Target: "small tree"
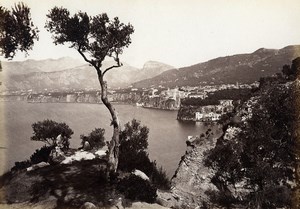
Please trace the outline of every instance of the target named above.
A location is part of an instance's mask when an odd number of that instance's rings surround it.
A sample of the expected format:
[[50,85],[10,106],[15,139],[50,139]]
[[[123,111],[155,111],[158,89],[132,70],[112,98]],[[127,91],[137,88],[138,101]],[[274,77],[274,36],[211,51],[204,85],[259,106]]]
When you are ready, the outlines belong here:
[[35,39],[38,40],[38,29],[34,25],[31,19],[30,14],[30,8],[22,3],[18,3],[10,11],[0,5],[0,42],[1,54],[6,58],[12,59],[15,55],[18,50],[27,54],[27,51],[32,49]]
[[58,123],[54,121],[48,119],[43,121],[39,121],[36,123],[32,124],[33,131],[33,135],[30,139],[36,141],[41,141],[45,143],[50,146],[55,146],[56,144],[56,140],[59,135],[61,135],[63,147],[65,149],[69,148],[69,140],[71,136],[73,133],[72,129],[65,123]]
[[105,140],[104,136],[105,130],[101,128],[95,128],[88,136],[82,135],[79,137],[83,140],[82,141],[81,143],[83,147],[86,141],[90,144],[91,148],[93,148],[98,149],[103,147],[104,145],[105,147]]
[[148,136],[149,130],[146,126],[142,126],[138,120],[134,119],[126,124],[125,123],[125,128],[120,133],[120,156],[119,165],[118,169],[124,171],[130,172],[136,169],[143,171],[151,180],[153,184],[155,184],[158,188],[162,189],[166,189],[166,190],[170,188],[170,181],[162,167],[158,168],[156,162],[150,160],[147,152],[148,144]]
[[[119,55],[122,54],[124,48],[129,46],[131,42],[130,36],[134,31],[132,25],[121,23],[117,17],[112,20],[109,19],[106,13],[101,14],[93,17],[88,16],[87,13],[79,12],[70,17],[70,13],[67,9],[55,7],[47,14],[48,20],[45,26],[53,35],[54,43],[57,44],[69,44],[70,48],[74,48],[83,58],[87,62],[96,70],[101,89],[101,99],[104,105],[106,106],[110,113],[112,118],[113,134],[112,139],[109,145],[109,155],[108,170],[112,171],[116,171],[118,165],[119,147],[119,132],[120,130],[118,117],[114,107],[107,98],[107,84],[103,77],[110,69],[121,67],[122,65],[119,59]],[[106,69],[102,69],[102,62],[107,57],[113,58],[116,64]]]
[[120,133],[120,152],[119,169],[127,171],[131,171],[135,169],[140,169],[144,172],[148,172],[146,170],[142,169],[142,167],[146,168],[152,165],[148,157],[146,150],[148,146],[148,137],[149,129],[145,126],[141,126],[140,122],[134,119],[132,121],[125,124],[125,128]]

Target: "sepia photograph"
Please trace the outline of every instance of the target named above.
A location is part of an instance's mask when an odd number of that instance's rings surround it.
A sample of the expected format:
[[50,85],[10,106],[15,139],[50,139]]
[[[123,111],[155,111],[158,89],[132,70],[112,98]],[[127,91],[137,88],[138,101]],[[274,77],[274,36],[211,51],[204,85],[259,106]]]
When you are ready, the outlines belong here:
[[0,209],[244,209],[300,209],[300,12],[300,0],[115,0],[0,0]]

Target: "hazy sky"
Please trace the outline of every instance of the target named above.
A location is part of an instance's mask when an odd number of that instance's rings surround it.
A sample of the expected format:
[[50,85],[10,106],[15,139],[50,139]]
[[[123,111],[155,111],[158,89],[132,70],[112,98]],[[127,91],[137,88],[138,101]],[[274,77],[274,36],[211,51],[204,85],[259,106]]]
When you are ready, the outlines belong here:
[[[300,0],[294,0],[179,0],[75,0],[23,0],[31,8],[32,18],[35,24],[40,28],[40,41],[35,44],[34,48],[26,59],[36,59],[55,58],[69,56],[81,59],[74,49],[70,49],[66,46],[56,46],[52,43],[51,34],[44,29],[46,14],[53,6],[60,6],[67,7],[73,13],[80,10],[85,11],[90,15],[94,15],[105,12],[111,17],[118,16],[122,22],[130,23],[135,27],[135,32],[132,37],[132,44],[126,49],[121,57],[122,61],[140,68],[146,61],[153,60],[163,62],[178,67],[186,66],[206,61],[213,58],[240,53],[250,53],[259,48],[281,48],[293,44],[300,44]],[[1,0],[1,5],[10,8],[17,1],[13,0]],[[15,60],[25,59],[23,54],[19,53]]]

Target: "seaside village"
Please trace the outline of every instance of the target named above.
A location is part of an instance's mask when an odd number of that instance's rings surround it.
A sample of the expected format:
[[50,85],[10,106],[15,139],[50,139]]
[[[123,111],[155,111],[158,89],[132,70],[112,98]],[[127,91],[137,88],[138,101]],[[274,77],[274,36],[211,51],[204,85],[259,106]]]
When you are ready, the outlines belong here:
[[[228,89],[249,89],[258,85],[258,83],[248,84],[237,84],[233,84],[208,86],[197,86],[193,87],[189,86],[181,87],[169,88],[161,86],[149,88],[136,88],[132,87],[120,89],[110,89],[108,93],[108,99],[113,102],[118,103],[135,105],[144,108],[149,108],[167,110],[180,110],[183,100],[188,99],[203,100],[218,91]],[[92,89],[76,90],[77,89],[69,90],[52,90],[44,89],[43,91],[35,92],[31,90],[10,92],[4,92],[0,93],[0,100],[4,101],[19,100],[23,100],[32,103],[101,103],[100,95],[100,91]],[[188,120],[205,122],[208,121],[218,121],[222,115],[233,110],[233,100],[229,99],[222,99],[217,103],[219,104],[200,106],[196,104],[197,108],[193,108],[192,117]]]
[[196,111],[195,114],[195,121],[207,122],[210,121],[216,121],[220,120],[222,115],[233,111],[234,107],[233,104],[233,100],[219,100],[220,104],[218,105],[213,105],[201,106],[200,111]]

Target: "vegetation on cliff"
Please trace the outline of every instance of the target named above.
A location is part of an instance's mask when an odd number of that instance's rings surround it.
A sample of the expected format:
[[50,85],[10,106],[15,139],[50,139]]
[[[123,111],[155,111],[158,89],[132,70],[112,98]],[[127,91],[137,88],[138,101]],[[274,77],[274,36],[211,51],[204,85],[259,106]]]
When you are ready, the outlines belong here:
[[297,208],[293,193],[298,190],[297,181],[297,159],[299,159],[299,154],[296,147],[299,146],[297,130],[296,128],[299,121],[295,99],[299,93],[299,81],[296,79],[299,72],[299,57],[293,61],[292,66],[286,71],[287,67],[283,67],[283,75],[263,80],[269,82],[261,82],[260,87],[247,102],[237,108],[237,114],[233,117],[229,123],[225,124],[223,136],[219,138],[215,147],[206,156],[206,165],[217,171],[211,181],[218,187],[218,191],[208,191],[211,197],[211,201],[215,204],[230,208],[238,205],[253,208],[285,208],[290,207]]

